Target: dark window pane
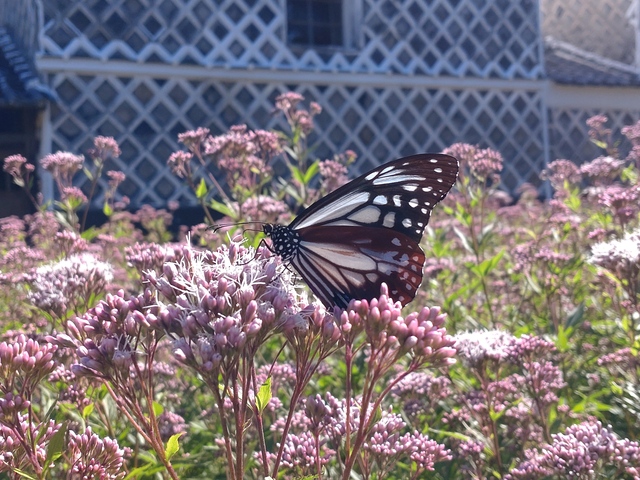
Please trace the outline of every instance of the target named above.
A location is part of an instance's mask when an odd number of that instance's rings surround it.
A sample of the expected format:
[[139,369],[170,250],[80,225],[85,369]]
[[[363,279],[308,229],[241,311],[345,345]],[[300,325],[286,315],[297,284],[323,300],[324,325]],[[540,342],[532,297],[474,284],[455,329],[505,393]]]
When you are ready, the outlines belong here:
[[291,23],[291,21],[308,21],[309,2],[306,0],[289,0],[287,9],[288,13],[288,19]]
[[305,45],[332,46],[340,46],[343,42],[342,0],[288,0],[287,4],[288,24],[288,42],[292,44]]
[[342,14],[342,4],[339,2],[332,4],[330,9],[331,15],[331,21],[340,23],[341,26],[342,24],[343,19]]
[[312,11],[313,21],[318,22],[329,22],[331,18],[331,13],[332,7],[330,4],[323,2],[313,2],[311,6],[312,6]]
[[288,33],[288,42],[294,44],[304,45],[308,45],[311,43],[311,39],[309,37],[309,31],[306,25],[301,25],[289,24]]
[[316,45],[332,45],[331,38],[331,30],[329,27],[315,26],[313,29],[313,43]]

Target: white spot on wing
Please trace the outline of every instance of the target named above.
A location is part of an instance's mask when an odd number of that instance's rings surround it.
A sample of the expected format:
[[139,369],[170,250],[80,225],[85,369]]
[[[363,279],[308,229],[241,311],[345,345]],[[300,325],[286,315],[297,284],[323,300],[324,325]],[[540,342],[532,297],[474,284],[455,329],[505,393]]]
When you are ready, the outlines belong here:
[[401,245],[401,241],[397,238],[394,238],[391,242],[392,244],[396,246],[400,246]]
[[385,216],[383,220],[383,226],[387,228],[393,228],[395,225],[395,212],[390,212],[385,215]]
[[359,287],[360,287],[365,283],[365,279],[364,275],[361,274],[347,269],[340,269],[340,271],[344,277],[348,279],[354,284]]
[[374,198],[373,203],[377,205],[386,205],[388,202],[388,198],[384,195],[379,195]]
[[406,218],[402,220],[402,225],[406,228],[408,228],[412,226],[412,222],[411,219],[407,218]]
[[411,185],[403,185],[402,188],[407,191],[412,192],[416,190],[417,189],[417,185],[413,184],[409,184]]
[[394,205],[397,207],[400,207],[402,204],[400,195],[394,195],[393,198]]
[[307,242],[302,241],[300,245],[318,256],[322,259],[331,258],[331,263],[346,268],[357,270],[374,270],[376,267],[376,262],[371,258],[360,253],[359,249],[353,248],[347,245],[342,244]]
[[299,223],[292,227],[297,230],[322,222],[327,222],[347,215],[359,205],[365,204],[369,199],[370,195],[366,192],[355,192],[344,196],[313,213]]
[[409,201],[409,206],[413,208],[416,208],[419,204],[418,200],[415,198],[414,198]]
[[381,212],[377,207],[372,206],[368,206],[348,216],[348,219],[355,221],[355,222],[366,223],[370,224],[375,223],[379,220]]
[[381,174],[378,178],[374,179],[372,183],[375,185],[380,185],[398,183],[405,183],[409,181],[416,181],[420,182],[426,180],[425,177],[417,175],[407,175],[397,174],[385,175]]

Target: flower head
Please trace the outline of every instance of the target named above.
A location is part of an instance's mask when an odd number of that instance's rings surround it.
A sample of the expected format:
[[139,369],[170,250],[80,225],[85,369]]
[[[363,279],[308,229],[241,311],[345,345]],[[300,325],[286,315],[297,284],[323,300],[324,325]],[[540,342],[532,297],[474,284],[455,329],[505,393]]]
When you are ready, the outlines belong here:
[[0,343],[0,385],[2,385],[2,391],[7,392],[14,390],[19,394],[32,390],[39,381],[51,373],[55,367],[53,356],[58,347],[48,342],[41,342],[28,338],[24,334],[20,334],[13,341]]
[[590,162],[581,165],[579,170],[581,174],[588,177],[597,183],[605,183],[614,179],[619,176],[624,166],[624,162],[610,156],[600,156]]
[[264,247],[255,252],[235,242],[216,251],[197,251],[188,246],[184,247],[178,261],[165,263],[162,277],[152,270],[144,276],[164,298],[159,304],[159,322],[165,330],[174,335],[174,351],[180,361],[202,371],[216,371],[234,363],[236,358],[246,350],[253,351],[273,333],[283,328],[293,316],[299,315],[297,308],[297,296],[291,284],[288,272],[277,273],[277,259]]
[[627,234],[621,239],[617,239],[606,242],[598,243],[592,246],[591,255],[588,260],[591,263],[607,269],[614,273],[621,279],[635,279],[640,271],[640,230],[636,230]]
[[581,179],[580,171],[577,165],[569,160],[560,159],[549,163],[547,167],[540,176],[544,180],[549,180],[555,190],[562,190],[565,181],[572,185],[578,183]]
[[359,332],[364,331],[369,345],[381,353],[380,359],[398,358],[407,354],[411,357],[415,365],[429,363],[440,365],[448,365],[454,363],[455,350],[453,337],[447,335],[444,326],[446,314],[441,314],[439,307],[424,308],[418,312],[412,312],[404,318],[401,314],[402,306],[399,301],[395,303],[389,298],[387,284],[382,284],[380,297],[370,300],[352,300],[345,311],[340,316],[339,325],[346,342],[353,342]]
[[275,105],[279,110],[286,111],[296,107],[298,103],[302,102],[305,98],[301,94],[294,92],[286,92],[288,93],[281,94],[276,98]]
[[348,179],[346,166],[339,162],[334,160],[326,160],[319,163],[319,168],[320,174],[323,178],[322,183],[322,189],[324,193],[329,193],[335,190],[339,187],[347,183]]
[[495,330],[490,330],[486,331],[481,330],[477,331],[463,333],[455,335],[455,348],[465,364],[473,368],[477,368],[483,365],[488,361],[496,362],[498,363],[508,361],[511,354],[511,350],[517,341],[516,337],[505,331]]
[[94,145],[95,149],[90,152],[95,157],[105,160],[109,158],[117,158],[121,155],[121,151],[118,144],[113,137],[98,136],[94,138]]
[[282,201],[266,195],[257,195],[249,197],[241,206],[240,211],[243,219],[252,220],[256,220],[273,223],[277,221],[282,222],[286,220],[286,216],[290,213],[289,209],[286,203]]
[[103,292],[108,283],[113,279],[113,269],[110,264],[100,261],[92,255],[87,253],[73,255],[56,263],[48,264],[37,268],[27,277],[31,287],[29,294],[30,300],[39,308],[57,317],[63,318],[69,310],[77,310],[82,305],[86,305],[90,298],[99,293]]
[[21,179],[25,173],[32,172],[35,170],[34,165],[30,164],[24,156],[18,154],[16,155],[12,155],[5,158],[3,167],[4,171],[16,179]]
[[511,480],[547,477],[549,476],[567,478],[594,478],[605,472],[607,467],[614,467],[619,475],[627,474],[635,478],[640,478],[640,445],[636,442],[625,439],[620,439],[615,435],[610,427],[603,427],[600,422],[589,421],[569,427],[564,434],[552,434],[552,444],[543,446],[540,451],[528,451],[529,459],[514,468],[504,479]]
[[124,462],[124,450],[120,448],[116,440],[108,438],[101,438],[92,432],[91,427],[87,427],[84,433],[78,434],[70,429],[66,453],[70,458],[71,468],[70,472],[71,478],[86,479],[113,480],[125,478],[126,472],[123,468]]
[[168,165],[172,173],[180,178],[186,178],[188,175],[188,169],[191,162],[193,158],[193,153],[181,151],[178,151],[171,154],[167,162]]
[[58,152],[47,155],[40,161],[42,167],[51,173],[55,176],[59,176],[65,179],[69,179],[82,168],[84,161],[84,157],[81,155],[77,155],[67,152]]
[[199,128],[182,133],[178,135],[178,140],[182,143],[191,151],[197,151],[204,140],[209,136],[210,130],[207,128],[199,127]]
[[462,170],[469,173],[478,180],[482,182],[490,180],[495,183],[499,182],[499,173],[502,169],[503,165],[503,159],[500,153],[491,149],[481,149],[473,145],[462,143],[456,143],[443,150],[444,153],[454,156],[460,161]]
[[131,368],[139,359],[146,356],[144,349],[144,339],[151,336],[154,330],[162,330],[158,323],[157,310],[152,293],[148,289],[137,297],[126,297],[123,290],[118,291],[115,295],[107,294],[104,300],[81,316],[71,318],[66,325],[69,334],[58,334],[51,339],[58,344],[68,347],[75,347],[79,362],[70,368],[75,375],[103,378],[126,384],[132,380]]
[[640,197],[640,188],[636,185],[629,187],[616,184],[607,187],[599,193],[597,200],[599,204],[610,209],[616,218],[624,225],[636,217],[640,209],[639,205]]

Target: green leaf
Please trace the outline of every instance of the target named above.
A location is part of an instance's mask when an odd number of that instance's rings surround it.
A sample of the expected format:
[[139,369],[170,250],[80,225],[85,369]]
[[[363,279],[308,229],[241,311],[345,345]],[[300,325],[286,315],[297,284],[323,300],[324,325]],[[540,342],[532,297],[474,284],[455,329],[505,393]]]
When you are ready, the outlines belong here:
[[44,464],[46,466],[48,466],[57,460],[62,454],[62,452],[66,445],[65,439],[67,430],[67,424],[68,423],[64,422],[59,429],[51,438],[48,445],[47,450],[46,458]]
[[199,199],[204,198],[207,194],[208,190],[207,185],[204,179],[205,178],[201,178],[200,182],[195,192],[197,198]]
[[503,256],[506,250],[502,250],[493,257],[485,260],[478,265],[472,267],[471,270],[473,273],[480,277],[486,277],[496,267]]
[[113,209],[109,203],[107,202],[105,202],[103,206],[103,213],[108,217],[110,217],[113,213]]
[[181,432],[171,436],[168,440],[165,450],[165,455],[168,461],[170,459],[179,451],[179,438],[186,432]]
[[37,480],[37,478],[20,469],[16,468],[12,469],[22,477],[31,480]]
[[309,166],[303,177],[303,184],[308,185],[309,183],[319,171],[319,168],[320,160],[316,160]]
[[92,171],[86,167],[83,167],[82,170],[88,180],[92,181],[94,180],[94,176]]
[[560,325],[558,330],[557,339],[555,343],[558,351],[562,352],[566,352],[569,348],[569,344],[568,340],[567,331],[564,327]]
[[214,210],[222,214],[230,217],[233,218],[235,217],[235,212],[227,205],[225,203],[219,202],[213,199],[212,198],[209,202],[210,207]]
[[446,437],[455,439],[463,441],[469,441],[472,437],[469,436],[462,433],[436,429],[430,428],[428,432],[432,433]]
[[591,139],[592,143],[593,143],[600,148],[601,148],[604,150],[608,149],[607,148],[607,143],[603,141],[595,139]]
[[304,178],[302,173],[300,169],[299,168],[295,166],[291,166],[290,169],[293,180],[294,178],[298,183],[302,184],[304,183],[303,178]]
[[272,382],[271,377],[268,377],[264,383],[260,387],[258,392],[256,396],[256,406],[259,412],[262,413],[268,404],[272,397],[272,389],[271,391]]
[[135,480],[141,478],[148,477],[154,474],[165,470],[164,466],[157,464],[147,464],[131,470],[124,480]]
[[85,419],[89,417],[93,412],[95,408],[95,404],[93,403],[91,403],[89,404],[83,408],[82,413],[82,417]]
[[491,420],[495,422],[496,421],[497,421],[504,416],[507,410],[508,409],[504,409],[499,412],[497,412],[492,409],[491,410],[489,413]]
[[153,404],[153,412],[156,417],[160,416],[164,411],[164,407],[159,403],[156,401],[154,401]]
[[97,230],[95,226],[86,229],[80,234],[81,238],[90,242],[90,241],[94,239],[98,236],[100,232]]

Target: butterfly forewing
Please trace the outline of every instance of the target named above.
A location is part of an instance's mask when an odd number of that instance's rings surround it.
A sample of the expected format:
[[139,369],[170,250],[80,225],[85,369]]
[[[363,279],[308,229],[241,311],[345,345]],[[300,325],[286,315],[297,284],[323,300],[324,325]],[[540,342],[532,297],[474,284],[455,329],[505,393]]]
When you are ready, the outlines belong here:
[[420,154],[389,162],[351,181],[304,210],[289,226],[265,225],[265,233],[271,236],[274,251],[291,264],[307,283],[316,296],[329,308],[334,305],[345,308],[351,299],[369,299],[378,296],[383,282],[388,285],[391,297],[405,304],[412,300],[422,280],[422,273],[425,257],[419,244],[433,207],[445,197],[456,181],[459,162],[453,157],[442,154]]
[[452,156],[441,154],[420,154],[396,160],[383,165],[353,180],[312,205],[301,213],[290,225],[291,229],[300,230],[310,226],[372,226],[397,230],[419,242],[434,206],[444,198],[456,181],[458,169],[458,161]]

